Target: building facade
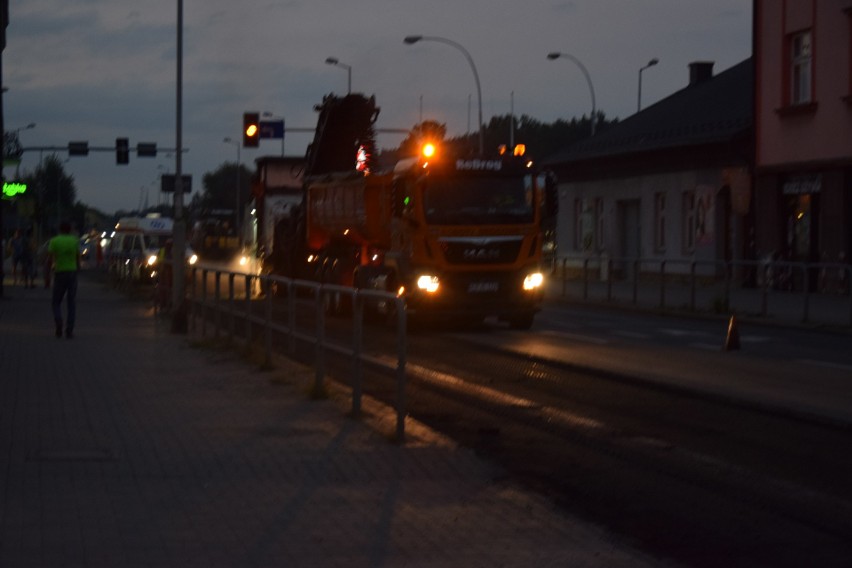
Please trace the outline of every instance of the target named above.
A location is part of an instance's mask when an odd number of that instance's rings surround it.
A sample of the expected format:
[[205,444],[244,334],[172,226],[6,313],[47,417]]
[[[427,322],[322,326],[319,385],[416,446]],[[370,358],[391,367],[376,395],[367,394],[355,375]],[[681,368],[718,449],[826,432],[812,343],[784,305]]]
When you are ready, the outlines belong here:
[[711,62],[696,62],[690,65],[688,86],[589,139],[547,159],[544,164],[553,169],[559,180],[560,209],[557,233],[559,257],[608,257],[614,261],[613,269],[629,271],[636,259],[649,260],[648,268],[666,260],[668,272],[689,272],[692,261],[702,262],[701,272],[718,272],[717,262],[752,257],[753,216],[751,183],[753,102],[753,65],[750,59],[714,76]]
[[754,48],[756,81],[755,104],[755,204],[759,220],[756,236],[758,250],[786,260],[802,262],[849,263],[852,247],[852,0],[754,0]]

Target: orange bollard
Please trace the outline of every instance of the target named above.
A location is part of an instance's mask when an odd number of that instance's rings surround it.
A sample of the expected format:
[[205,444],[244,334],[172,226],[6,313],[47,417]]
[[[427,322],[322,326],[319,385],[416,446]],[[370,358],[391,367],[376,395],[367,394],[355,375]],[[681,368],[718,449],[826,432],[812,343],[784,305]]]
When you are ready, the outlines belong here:
[[732,315],[730,319],[727,333],[724,348],[725,351],[738,350],[740,349],[740,340],[736,316]]

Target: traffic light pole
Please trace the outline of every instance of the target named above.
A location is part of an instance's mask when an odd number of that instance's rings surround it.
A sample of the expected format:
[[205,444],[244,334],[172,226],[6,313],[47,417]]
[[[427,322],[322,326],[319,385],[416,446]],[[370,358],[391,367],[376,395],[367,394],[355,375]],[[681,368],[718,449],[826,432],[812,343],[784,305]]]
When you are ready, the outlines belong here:
[[183,35],[183,0],[177,1],[176,89],[176,136],[175,169],[174,217],[173,256],[173,269],[172,304],[175,308],[172,317],[172,333],[185,333],[187,326],[187,310],[185,294],[185,261],[186,239],[186,223],[183,204],[182,145],[182,73],[183,63],[182,59]]

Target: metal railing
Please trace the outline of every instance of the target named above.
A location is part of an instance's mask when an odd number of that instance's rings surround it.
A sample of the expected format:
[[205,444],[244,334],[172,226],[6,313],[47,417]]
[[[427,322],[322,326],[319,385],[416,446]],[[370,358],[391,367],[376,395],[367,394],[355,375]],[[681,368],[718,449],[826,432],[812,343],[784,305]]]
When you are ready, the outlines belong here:
[[[212,325],[212,333],[216,340],[225,332],[230,340],[241,337],[247,346],[253,342],[255,332],[262,334],[264,356],[267,363],[272,362],[273,354],[279,347],[275,345],[273,333],[286,337],[286,352],[290,358],[295,358],[298,341],[313,345],[314,393],[323,393],[326,370],[326,357],[329,352],[351,358],[352,415],[359,416],[362,406],[363,372],[365,363],[383,373],[392,375],[396,381],[396,439],[402,443],[405,437],[407,338],[407,317],[404,299],[392,293],[375,290],[363,290],[332,284],[325,284],[270,275],[259,275],[195,265],[191,270],[189,292],[189,325],[191,330],[198,330],[201,336],[206,336],[208,325]],[[366,356],[363,352],[365,304],[369,300],[393,305],[396,316],[396,332],[395,365],[391,367],[377,358]],[[352,307],[352,326],[349,342],[345,344],[328,339],[326,317],[332,295],[342,298]],[[311,330],[298,327],[296,322],[297,302],[299,298],[313,301],[315,325]],[[283,317],[277,317],[273,308],[274,289],[286,291],[286,304]],[[254,313],[258,299],[262,299],[262,307],[259,313]],[[222,278],[226,277],[226,293],[223,293]]]
[[601,256],[560,256],[554,265],[552,277],[558,282],[560,296],[591,302],[625,303],[635,306],[670,311],[737,313],[781,320],[844,326],[852,326],[852,265],[841,263],[809,263],[772,260],[754,261],[741,260],[727,261],[673,260],[651,258],[618,258]]

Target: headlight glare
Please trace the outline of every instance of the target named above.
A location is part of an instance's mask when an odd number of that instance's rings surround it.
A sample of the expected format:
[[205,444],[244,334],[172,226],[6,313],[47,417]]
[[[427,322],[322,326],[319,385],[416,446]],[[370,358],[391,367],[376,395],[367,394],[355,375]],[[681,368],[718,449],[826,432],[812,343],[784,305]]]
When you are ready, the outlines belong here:
[[419,290],[424,291],[428,293],[434,293],[438,291],[439,287],[439,280],[437,276],[427,275],[421,275],[417,280],[417,286]]
[[529,274],[524,278],[523,287],[525,291],[530,291],[538,289],[543,285],[544,281],[544,277],[542,273],[538,272]]

